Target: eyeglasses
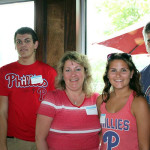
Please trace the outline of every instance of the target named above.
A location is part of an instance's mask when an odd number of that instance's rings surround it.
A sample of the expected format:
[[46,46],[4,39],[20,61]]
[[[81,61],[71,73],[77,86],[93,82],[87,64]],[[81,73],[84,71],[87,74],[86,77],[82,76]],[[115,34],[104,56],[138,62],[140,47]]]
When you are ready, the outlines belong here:
[[122,58],[131,59],[131,55],[127,53],[110,53],[112,54],[108,54],[107,57],[107,61],[108,61],[114,58]]

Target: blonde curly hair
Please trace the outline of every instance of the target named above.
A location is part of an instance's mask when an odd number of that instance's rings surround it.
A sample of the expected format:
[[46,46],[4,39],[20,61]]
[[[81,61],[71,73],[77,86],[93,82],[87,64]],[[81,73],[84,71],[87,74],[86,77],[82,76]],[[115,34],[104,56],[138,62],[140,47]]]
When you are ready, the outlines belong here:
[[57,66],[57,75],[55,81],[55,87],[58,89],[64,90],[66,89],[66,85],[64,80],[63,77],[63,72],[64,66],[66,61],[69,60],[73,61],[79,64],[84,67],[85,74],[85,78],[83,83],[83,87],[82,89],[86,95],[87,97],[91,96],[92,92],[93,93],[91,84],[92,78],[91,67],[87,58],[87,56],[77,52],[73,51],[69,51],[67,52],[66,52],[60,60]]

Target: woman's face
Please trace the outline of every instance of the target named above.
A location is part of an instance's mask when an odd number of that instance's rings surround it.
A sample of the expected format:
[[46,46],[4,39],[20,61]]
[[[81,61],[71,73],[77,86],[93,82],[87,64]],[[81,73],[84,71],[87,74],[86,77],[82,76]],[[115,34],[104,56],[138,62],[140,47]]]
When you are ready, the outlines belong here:
[[120,89],[124,88],[129,87],[129,84],[131,77],[132,79],[133,71],[132,72],[130,71],[128,66],[126,62],[122,60],[113,60],[110,64],[108,72],[108,77],[111,84],[115,89]]
[[63,77],[66,85],[66,89],[69,90],[75,91],[79,90],[82,91],[83,84],[85,77],[84,67],[77,63],[73,61],[69,60],[67,60],[64,65],[63,73]]

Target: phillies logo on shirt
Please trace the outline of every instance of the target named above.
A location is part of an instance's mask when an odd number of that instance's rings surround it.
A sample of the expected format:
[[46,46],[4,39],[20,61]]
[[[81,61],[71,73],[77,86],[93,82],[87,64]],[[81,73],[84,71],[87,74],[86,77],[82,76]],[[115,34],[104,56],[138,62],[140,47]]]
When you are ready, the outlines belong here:
[[120,137],[119,136],[116,132],[112,131],[108,131],[104,133],[103,138],[103,142],[106,143],[107,143],[107,150],[112,150],[112,148],[117,147],[120,141]]
[[46,89],[42,88],[39,88],[37,91],[38,94],[40,95],[39,100],[40,101],[42,101],[44,96],[44,94],[45,96],[47,92]]
[[110,129],[108,131],[104,132],[103,137],[103,142],[107,144],[107,150],[113,150],[113,148],[117,147],[119,145],[120,141],[120,137],[118,133],[116,131],[115,133],[115,129],[117,131],[129,131],[130,127],[130,121],[126,119],[120,119],[106,118],[106,114],[101,114],[100,121],[102,128]]
[[[9,81],[8,82],[8,87],[9,89],[14,87],[19,88],[27,88],[31,87],[38,87],[37,92],[37,93],[39,96],[39,101],[42,101],[44,96],[45,94],[46,96],[47,90],[45,89],[48,85],[48,84],[47,80],[42,78],[42,75],[26,75],[20,76],[17,74],[13,73],[9,73],[5,75],[5,80]],[[35,90],[34,88],[33,88],[33,90],[32,88],[34,94]]]
[[35,83],[37,84],[32,84],[31,79],[33,77],[35,77],[35,75],[24,75],[21,77],[18,75],[14,73],[10,73],[5,75],[5,79],[8,80],[8,88],[12,88],[14,86],[18,88],[33,87],[47,87],[48,85],[48,83],[46,79],[41,80],[44,82],[40,83],[42,82],[37,83],[39,82]]

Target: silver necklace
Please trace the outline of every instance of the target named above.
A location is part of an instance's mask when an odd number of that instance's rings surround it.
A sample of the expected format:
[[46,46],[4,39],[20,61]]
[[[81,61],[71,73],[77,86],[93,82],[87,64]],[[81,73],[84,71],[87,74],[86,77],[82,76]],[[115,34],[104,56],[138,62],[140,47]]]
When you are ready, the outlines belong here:
[[74,101],[74,104],[77,105],[77,103],[78,102]]

